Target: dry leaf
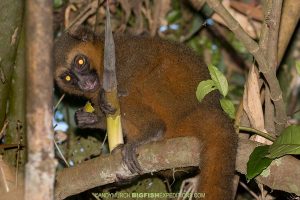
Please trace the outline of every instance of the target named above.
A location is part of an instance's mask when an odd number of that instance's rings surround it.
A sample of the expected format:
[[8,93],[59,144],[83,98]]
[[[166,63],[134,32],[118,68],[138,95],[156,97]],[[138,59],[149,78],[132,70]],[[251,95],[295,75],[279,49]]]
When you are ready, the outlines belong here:
[[263,21],[264,18],[261,6],[257,6],[242,2],[236,1],[231,0],[230,2],[230,6],[234,9],[238,11],[243,14],[249,18],[252,18],[259,21]]
[[[257,135],[254,135],[250,137],[250,141],[251,140],[264,144],[271,145],[273,142],[261,136]],[[265,132],[267,131],[262,131]]]
[[[250,20],[249,19],[249,18],[241,13],[236,11],[230,7],[230,1],[228,0],[223,0],[222,3],[223,5],[227,10],[233,17],[233,18],[237,20],[243,29],[253,38],[257,38],[259,37],[258,33],[260,33],[261,25],[262,24],[256,21]],[[217,22],[226,26],[226,24],[223,20],[218,14],[214,13],[212,17],[213,20],[217,21]]]
[[[264,127],[264,118],[262,105],[260,97],[260,91],[258,79],[258,75],[255,69],[255,65],[252,65],[251,69],[250,69],[246,85],[245,84],[245,89],[243,99],[243,107],[247,115],[251,125],[253,128],[266,133],[267,132]],[[269,140],[263,137],[258,135],[253,135],[250,139],[255,141],[258,142],[266,144],[271,144],[273,143]]]
[[255,71],[255,66],[253,65],[250,70],[245,88],[243,99],[243,106],[252,126],[254,128],[261,131],[265,131],[264,128],[264,118],[261,100],[260,99],[260,91],[258,79],[258,75]]

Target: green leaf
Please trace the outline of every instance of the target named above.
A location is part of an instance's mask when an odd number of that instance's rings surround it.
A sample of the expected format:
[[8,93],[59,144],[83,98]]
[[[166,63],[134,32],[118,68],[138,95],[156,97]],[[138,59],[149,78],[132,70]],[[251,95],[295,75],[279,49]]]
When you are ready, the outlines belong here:
[[214,84],[220,92],[224,97],[227,95],[228,91],[228,83],[225,76],[220,72],[218,68],[212,65],[210,65],[208,66],[209,72],[211,77],[214,82]]
[[63,0],[54,0],[53,2],[54,8],[58,8],[62,6],[64,2]]
[[234,105],[231,100],[223,98],[221,100],[220,98],[220,103],[223,110],[228,114],[230,118],[234,119],[235,117],[235,109]]
[[300,154],[300,126],[293,125],[288,127],[287,127],[270,147],[269,152],[270,154],[267,156],[270,158],[277,158],[287,154]]
[[265,157],[268,154],[269,146],[265,145],[267,146],[262,146],[256,147],[249,157],[249,160],[247,164],[247,173],[246,178],[249,180],[257,176],[258,175],[265,169],[270,165],[273,159],[272,159]]
[[300,61],[296,61],[296,64],[295,64],[298,75],[300,75]]
[[188,35],[187,33],[184,37],[185,39],[187,38],[191,38],[194,34],[198,32],[202,26],[204,22],[202,18],[203,17],[201,17],[197,15],[196,15],[193,20],[192,25],[191,29],[190,27],[189,30]]
[[181,14],[180,10],[172,10],[172,11],[168,13],[167,18],[168,24],[170,24],[174,23],[181,18]]
[[196,92],[196,96],[199,101],[200,103],[206,95],[210,92],[216,89],[217,89],[214,84],[214,81],[213,81],[209,79],[210,80],[202,81],[200,82],[197,88]]

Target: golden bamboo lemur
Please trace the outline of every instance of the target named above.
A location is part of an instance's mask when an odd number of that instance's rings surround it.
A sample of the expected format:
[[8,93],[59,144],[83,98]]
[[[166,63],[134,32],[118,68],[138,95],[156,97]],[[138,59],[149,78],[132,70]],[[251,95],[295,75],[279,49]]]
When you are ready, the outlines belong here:
[[[235,170],[235,160],[237,145],[237,139],[231,122],[220,108],[218,100],[219,96],[217,92],[212,92],[199,104],[194,93],[199,82],[210,78],[206,65],[202,61],[193,51],[181,44],[160,39],[140,36],[134,36],[114,35],[116,50],[116,63],[118,87],[122,118],[122,124],[127,141],[123,149],[123,159],[131,172],[140,172],[141,170],[136,158],[137,156],[135,150],[138,145],[157,140],[183,136],[196,136],[203,144],[201,159],[199,187],[198,191],[206,194],[205,198],[211,200],[232,199],[232,183]],[[56,43],[55,54],[55,76],[58,86],[68,93],[86,97],[92,102],[95,108],[95,113],[86,113],[82,109],[76,112],[76,119],[79,127],[105,128],[105,119],[102,114],[115,112],[110,105],[103,100],[102,83],[104,40],[104,36],[95,36],[90,31],[80,30],[75,33],[62,35]]]

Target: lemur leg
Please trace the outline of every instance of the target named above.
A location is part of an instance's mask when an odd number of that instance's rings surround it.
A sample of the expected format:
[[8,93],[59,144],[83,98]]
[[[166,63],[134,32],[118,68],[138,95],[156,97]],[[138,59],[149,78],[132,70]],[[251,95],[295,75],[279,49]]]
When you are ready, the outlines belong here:
[[156,121],[149,121],[149,124],[140,130],[144,131],[144,135],[143,137],[139,137],[135,139],[130,139],[127,144],[125,144],[122,151],[123,159],[124,162],[132,173],[136,173],[140,174],[142,173],[142,169],[137,159],[137,155],[138,156],[136,151],[138,146],[152,142],[157,141],[162,139],[165,131],[165,127],[161,121],[160,122]]
[[[137,156],[138,156],[136,151],[138,146],[151,142],[161,140],[163,137],[166,130],[166,126],[164,122],[149,108],[139,102],[131,102],[131,105],[136,105],[129,108],[121,106],[122,118],[122,124],[126,138],[126,142],[122,150],[123,160],[126,165],[127,165],[129,170],[133,173],[143,173],[140,164],[138,163]],[[129,100],[130,101],[137,101],[134,99],[127,98],[127,104]],[[127,136],[126,133],[130,133]]]

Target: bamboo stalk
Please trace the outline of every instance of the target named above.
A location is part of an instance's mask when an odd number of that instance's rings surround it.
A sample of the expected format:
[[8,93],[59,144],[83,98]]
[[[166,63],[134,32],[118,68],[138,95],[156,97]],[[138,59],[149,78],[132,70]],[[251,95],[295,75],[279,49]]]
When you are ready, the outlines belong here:
[[106,100],[112,107],[116,109],[116,112],[113,114],[109,114],[106,116],[107,124],[107,130],[109,147],[110,151],[119,145],[124,143],[121,122],[120,107],[117,92],[116,67],[115,69],[115,46],[111,29],[110,18],[109,6],[107,6],[106,13],[105,39],[104,58],[103,86],[105,93]]

